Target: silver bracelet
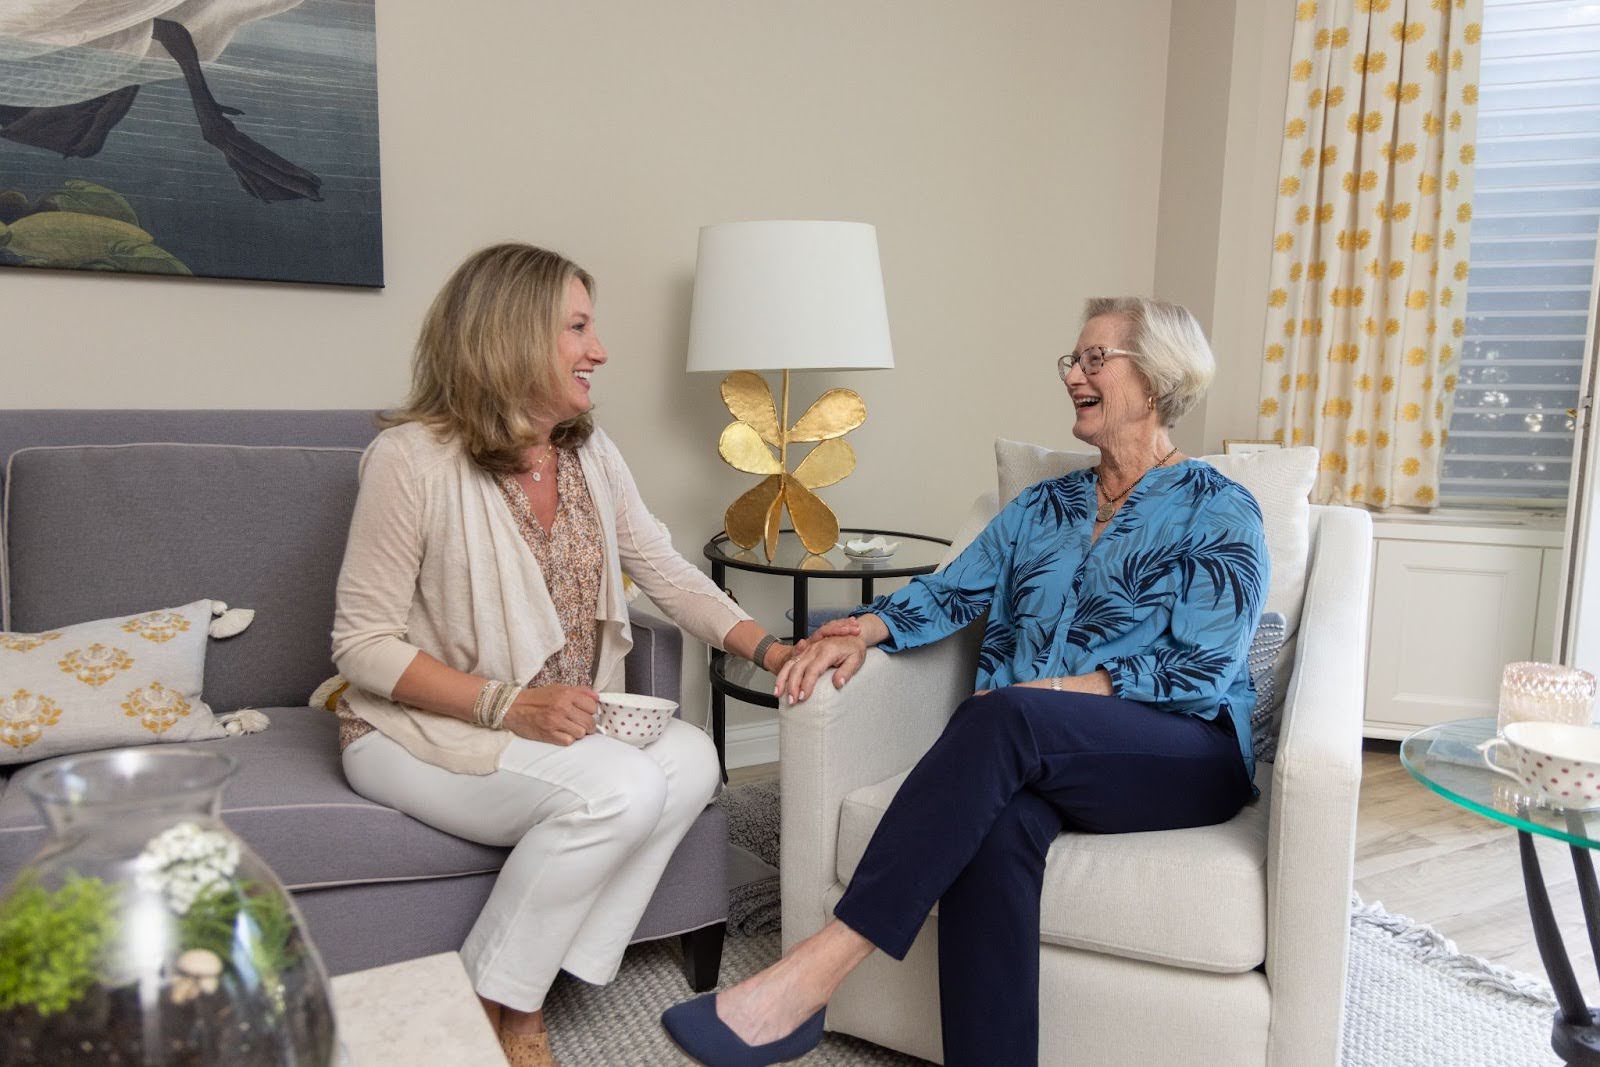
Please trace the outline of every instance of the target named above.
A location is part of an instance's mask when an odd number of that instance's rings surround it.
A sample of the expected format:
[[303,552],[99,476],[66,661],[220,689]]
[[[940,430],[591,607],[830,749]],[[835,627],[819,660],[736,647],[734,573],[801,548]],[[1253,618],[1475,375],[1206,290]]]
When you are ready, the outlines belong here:
[[1050,680],[1050,686],[1051,690],[1059,692],[1063,691],[1060,677],[1052,677]]
[[757,667],[765,669],[764,664],[766,654],[774,644],[778,643],[778,639],[774,635],[768,634],[758,642],[752,655],[751,660]]

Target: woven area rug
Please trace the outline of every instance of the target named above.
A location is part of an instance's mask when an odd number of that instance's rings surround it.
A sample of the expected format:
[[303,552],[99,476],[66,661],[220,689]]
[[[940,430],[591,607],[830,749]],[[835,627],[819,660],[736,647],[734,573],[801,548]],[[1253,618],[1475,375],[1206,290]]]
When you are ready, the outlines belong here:
[[[1460,953],[1452,943],[1427,926],[1356,900],[1353,904],[1343,1052],[1347,1067],[1537,1067],[1560,1062],[1548,1045],[1554,1001],[1544,982]],[[658,1026],[660,1012],[689,995],[671,942],[655,942],[630,949],[617,980],[607,987],[591,987],[562,975],[548,1001],[553,1048],[564,1067],[614,1067],[684,1062]],[[730,929],[751,931],[728,936],[722,967],[723,985],[735,983],[775,960],[781,950],[776,927],[776,878],[767,878],[735,888],[731,895]],[[777,786],[762,783],[734,788],[723,795],[735,844],[775,865],[777,854]],[[821,1065],[921,1064],[918,1060],[842,1035],[830,1034],[806,1062]]]

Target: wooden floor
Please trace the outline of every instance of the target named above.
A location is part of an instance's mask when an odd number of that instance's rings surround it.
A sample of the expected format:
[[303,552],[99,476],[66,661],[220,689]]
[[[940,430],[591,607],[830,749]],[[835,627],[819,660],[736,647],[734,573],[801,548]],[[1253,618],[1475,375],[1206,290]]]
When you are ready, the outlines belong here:
[[[1388,911],[1427,923],[1455,942],[1459,950],[1542,978],[1545,973],[1534,944],[1524,892],[1516,834],[1506,827],[1453,806],[1415,781],[1400,765],[1396,742],[1368,741],[1365,750],[1355,861],[1355,889],[1366,903],[1381,902]],[[1575,970],[1591,1004],[1600,1002],[1600,982],[1585,932],[1569,850],[1558,842],[1540,838],[1538,848],[1542,868]],[[776,763],[731,770],[734,783],[776,777]]]
[[[1509,828],[1454,806],[1418,783],[1399,763],[1396,742],[1368,741],[1365,749],[1355,862],[1355,889],[1365,902],[1381,902],[1388,911],[1426,922],[1455,942],[1460,950],[1542,978],[1545,973],[1535,945],[1522,880],[1517,835]],[[1570,849],[1555,840],[1537,838],[1540,863],[1575,971],[1590,1003],[1600,1002],[1600,985],[1581,912]]]

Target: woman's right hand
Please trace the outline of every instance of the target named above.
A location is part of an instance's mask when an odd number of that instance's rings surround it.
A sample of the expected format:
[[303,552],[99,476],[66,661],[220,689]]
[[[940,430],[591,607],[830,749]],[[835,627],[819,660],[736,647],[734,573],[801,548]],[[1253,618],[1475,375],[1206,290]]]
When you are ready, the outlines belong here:
[[863,633],[860,618],[849,616],[828,620],[819,626],[799,644],[802,645],[829,637],[846,636],[859,636]]
[[779,672],[774,692],[782,702],[786,697],[789,704],[805,700],[813,690],[820,676],[832,669],[835,688],[841,688],[862,666],[867,645],[859,635],[836,636],[814,636],[795,652]]
[[599,708],[598,692],[585,687],[547,686],[526,689],[518,694],[503,723],[504,728],[519,737],[565,747],[596,731],[595,716]]

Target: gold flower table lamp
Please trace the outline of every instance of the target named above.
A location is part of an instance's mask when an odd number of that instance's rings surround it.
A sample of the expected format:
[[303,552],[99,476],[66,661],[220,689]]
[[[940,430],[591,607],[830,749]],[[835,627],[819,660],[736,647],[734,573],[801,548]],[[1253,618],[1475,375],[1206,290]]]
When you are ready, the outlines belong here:
[[[700,232],[687,364],[689,372],[730,372],[721,384],[721,395],[734,420],[721,433],[718,453],[734,469],[766,477],[727,508],[724,525],[731,541],[748,550],[762,540],[769,563],[775,554],[782,512],[787,507],[796,534],[808,552],[821,553],[833,548],[840,532],[837,517],[812,490],[839,482],[855,468],[855,452],[843,437],[866,420],[866,407],[854,390],[829,388],[791,425],[788,420],[791,370],[893,368],[893,360],[875,229],[864,223],[821,221],[757,221],[706,226]],[[781,370],[781,408],[776,402],[760,370]],[[791,470],[791,445],[817,443]]]

